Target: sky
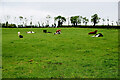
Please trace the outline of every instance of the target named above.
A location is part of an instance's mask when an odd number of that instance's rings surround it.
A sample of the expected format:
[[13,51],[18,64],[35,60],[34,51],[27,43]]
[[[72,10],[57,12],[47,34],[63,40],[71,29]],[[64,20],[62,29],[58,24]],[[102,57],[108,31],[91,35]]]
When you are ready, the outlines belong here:
[[[54,17],[61,15],[62,16],[66,17],[67,19],[66,23],[63,24],[67,25],[68,23],[68,18],[72,16],[80,16],[87,17],[89,19],[89,23],[87,24],[91,25],[92,24],[90,20],[91,20],[91,16],[95,14],[99,14],[98,15],[101,19],[100,23],[98,24],[102,24],[102,18],[104,18],[106,20],[108,17],[110,20],[110,25],[113,20],[115,25],[118,18],[118,0],[85,0],[69,0],[69,3],[68,0],[35,0],[1,0],[0,5],[0,20],[1,22],[5,22],[7,19],[6,15],[11,17],[8,19],[9,23],[21,24],[20,23],[19,16],[23,16],[25,19],[25,16],[28,20],[28,26],[30,22],[29,22],[32,18],[33,24],[34,24],[38,25],[38,21],[39,21],[41,25],[42,23],[46,24],[46,16],[49,15],[51,16],[50,23],[50,25],[54,23]],[[107,24],[107,21],[104,23]]]
[[1,0],[1,2],[118,2],[120,0]]

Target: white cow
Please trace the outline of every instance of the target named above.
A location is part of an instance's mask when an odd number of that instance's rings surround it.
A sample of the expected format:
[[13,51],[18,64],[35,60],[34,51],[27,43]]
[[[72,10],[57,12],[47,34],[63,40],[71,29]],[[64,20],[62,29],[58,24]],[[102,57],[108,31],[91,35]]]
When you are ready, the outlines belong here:
[[20,34],[20,32],[18,32],[18,37]]
[[36,33],[32,31],[28,31],[27,33],[29,34],[30,33]]
[[27,32],[28,34],[32,32],[30,31]]
[[32,33],[36,33],[34,32],[32,31]]
[[97,34],[91,37],[102,37],[104,36],[100,33],[98,34]]

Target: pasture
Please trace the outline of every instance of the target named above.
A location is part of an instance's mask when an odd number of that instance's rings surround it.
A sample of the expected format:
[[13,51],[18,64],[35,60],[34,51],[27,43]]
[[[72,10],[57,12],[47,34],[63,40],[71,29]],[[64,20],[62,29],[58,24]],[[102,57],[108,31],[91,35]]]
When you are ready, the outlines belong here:
[[[116,29],[106,29],[80,28],[7,28],[3,28],[2,31],[2,77],[5,78],[118,78],[118,30]],[[98,33],[102,33],[104,37],[97,37],[99,38],[92,37],[90,37],[94,35],[88,35],[88,32],[93,31],[98,29]],[[62,34],[55,35],[53,34],[57,29],[61,29]],[[21,39],[19,38],[17,33],[19,32],[19,30],[24,37],[25,38]],[[31,30],[37,33],[34,34],[27,34],[26,32]],[[53,33],[43,33],[43,32],[44,29],[51,32]]]

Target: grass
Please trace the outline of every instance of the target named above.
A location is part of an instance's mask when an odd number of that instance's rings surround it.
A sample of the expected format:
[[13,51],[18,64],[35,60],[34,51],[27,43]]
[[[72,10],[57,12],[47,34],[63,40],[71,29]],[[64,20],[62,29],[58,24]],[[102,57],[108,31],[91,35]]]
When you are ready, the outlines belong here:
[[[40,29],[34,28],[13,28],[6,28],[8,29],[3,28],[2,31],[2,69],[2,77],[5,78],[118,78],[118,30],[116,29],[97,29],[98,33],[103,33],[104,37],[95,38],[91,37],[93,35],[88,35],[88,32],[96,30],[96,29],[88,28],[59,28],[60,29],[62,30],[62,34],[58,35],[53,35],[53,34],[58,28],[39,28]],[[24,37],[23,39],[19,39],[17,33],[19,30]],[[34,34],[26,34],[26,31],[30,31],[28,30],[32,30],[37,33]],[[41,31],[45,29],[49,31],[53,33],[45,33]]]

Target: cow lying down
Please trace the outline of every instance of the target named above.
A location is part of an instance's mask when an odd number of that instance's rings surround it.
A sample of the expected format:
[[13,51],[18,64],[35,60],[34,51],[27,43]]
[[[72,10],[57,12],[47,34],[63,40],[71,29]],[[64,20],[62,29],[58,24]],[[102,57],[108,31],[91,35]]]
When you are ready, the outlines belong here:
[[91,37],[102,37],[104,36],[100,33],[97,34]]
[[92,32],[87,33],[90,34],[96,34],[97,32],[97,30],[96,30]]
[[27,31],[29,32],[25,32],[29,34],[30,33],[36,33],[32,31]]

